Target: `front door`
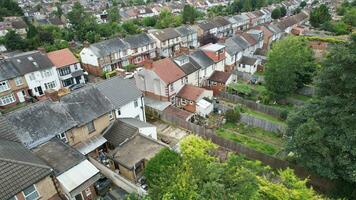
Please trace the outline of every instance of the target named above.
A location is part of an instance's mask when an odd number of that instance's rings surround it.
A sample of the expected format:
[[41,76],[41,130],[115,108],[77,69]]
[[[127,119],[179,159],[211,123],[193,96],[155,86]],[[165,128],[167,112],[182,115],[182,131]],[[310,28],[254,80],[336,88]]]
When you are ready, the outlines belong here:
[[20,91],[16,93],[18,94],[17,95],[19,102],[21,102],[21,103],[25,101],[25,92],[24,91]]
[[37,90],[40,96],[44,94],[41,86],[37,87]]

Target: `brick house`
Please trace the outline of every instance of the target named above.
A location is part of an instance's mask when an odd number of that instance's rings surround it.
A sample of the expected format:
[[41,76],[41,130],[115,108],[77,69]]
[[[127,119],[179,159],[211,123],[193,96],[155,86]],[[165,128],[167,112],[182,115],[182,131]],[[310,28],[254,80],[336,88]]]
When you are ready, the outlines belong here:
[[214,96],[218,96],[220,93],[221,92],[225,90],[225,87],[231,83],[237,81],[235,80],[234,80],[233,76],[231,73],[219,71],[215,71],[208,79],[208,86],[207,84],[206,88],[213,91]]

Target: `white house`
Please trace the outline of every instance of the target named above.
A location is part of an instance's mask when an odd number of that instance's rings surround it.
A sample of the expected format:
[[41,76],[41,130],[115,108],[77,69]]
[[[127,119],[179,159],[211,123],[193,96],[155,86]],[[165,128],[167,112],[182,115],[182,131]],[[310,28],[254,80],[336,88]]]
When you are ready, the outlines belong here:
[[191,48],[195,48],[199,47],[199,45],[197,31],[190,26],[186,25],[182,25],[184,26],[181,26],[174,29],[180,34],[181,38],[181,47]]
[[145,68],[135,74],[136,85],[139,89],[145,93],[145,96],[151,97],[151,98],[163,101],[169,101],[174,104],[175,100],[175,96],[180,90],[188,81],[188,79],[184,71],[179,68],[177,64],[175,64],[173,60],[169,58],[165,58],[151,63],[146,63]]
[[55,67],[46,54],[38,51],[29,52],[18,54],[10,58],[11,61],[16,67],[24,76],[28,86],[29,90],[30,96],[37,96],[35,97],[43,96],[45,91],[49,89],[60,90],[61,86],[56,69]]
[[199,85],[199,77],[200,67],[193,62],[191,58],[187,55],[182,55],[180,56],[173,59],[173,60],[186,75],[187,79],[186,78],[187,84],[189,84],[197,86]]
[[143,95],[141,91],[136,87],[134,81],[130,79],[126,79],[119,77],[114,77],[98,83],[97,82],[96,86],[101,93],[114,105],[114,110],[116,118],[133,118],[137,119],[141,121],[146,121],[145,112],[145,107]]
[[239,64],[237,70],[241,72],[245,72],[248,73],[253,74],[257,71],[257,67],[261,62],[260,60],[252,57],[249,57],[243,56],[239,62]]
[[54,65],[57,69],[58,74],[61,84],[62,87],[68,87],[79,84],[85,83],[84,74],[79,61],[68,48],[67,48],[59,50],[55,51],[54,51],[47,54],[49,58]]

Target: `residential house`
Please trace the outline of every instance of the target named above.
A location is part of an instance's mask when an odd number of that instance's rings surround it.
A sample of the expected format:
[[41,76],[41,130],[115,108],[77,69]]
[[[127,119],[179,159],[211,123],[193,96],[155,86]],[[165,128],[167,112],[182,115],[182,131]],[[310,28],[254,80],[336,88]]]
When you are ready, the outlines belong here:
[[122,68],[129,64],[129,51],[130,47],[126,42],[118,38],[113,39],[105,40],[104,41],[92,44],[85,43],[84,47],[80,53],[81,63],[82,61],[82,67],[88,72],[97,76],[102,76],[104,72],[109,72],[114,70],[117,68]]
[[243,56],[239,62],[239,64],[237,68],[238,71],[247,73],[252,74],[254,74],[257,70],[258,65],[262,62],[259,59],[251,57]]
[[120,120],[116,120],[113,124],[108,131],[105,132],[104,136],[109,143],[109,150],[108,157],[114,162],[114,166],[111,166],[111,168],[118,169],[119,174],[136,183],[140,177],[141,178],[148,160],[156,155],[162,148],[167,146],[152,138],[139,133],[139,129],[131,123],[127,123]]
[[182,55],[178,57],[176,57],[172,60],[174,61],[176,65],[178,65],[181,70],[186,74],[187,80],[186,78],[186,83],[194,85],[199,85],[199,77],[200,67],[197,65],[193,63],[195,62],[191,60],[193,59],[191,58],[187,55]]
[[31,149],[45,143],[54,137],[58,137],[63,141],[76,148],[82,153],[94,156],[98,156],[98,151],[106,147],[102,145],[107,141],[102,138],[101,134],[110,124],[115,118],[113,106],[107,98],[101,94],[99,90],[93,86],[86,86],[58,99],[60,101],[49,100],[41,101],[10,113],[6,116],[11,125],[15,128],[15,137],[19,139],[23,145]]
[[[20,200],[21,199],[27,200],[28,199],[43,199],[54,200],[59,198],[56,188],[51,177],[53,173],[52,169],[43,161],[37,157],[29,150],[22,146],[20,143],[2,139],[0,139],[0,178],[1,182],[0,187],[0,199]],[[2,134],[3,126],[1,126],[0,134]]]
[[27,83],[29,95],[35,97],[39,97],[43,96],[45,91],[50,89],[59,90],[61,86],[56,69],[54,65],[45,53],[38,51],[29,51],[31,52],[20,53],[8,58],[22,77],[23,75]]
[[148,96],[152,98],[165,101],[169,101],[173,103],[175,96],[179,91],[188,81],[186,75],[183,70],[182,70],[174,63],[172,59],[166,58],[160,60],[146,63],[144,69],[140,71],[135,74],[136,86]]
[[[256,51],[256,49],[261,48],[263,47],[264,37],[264,32],[261,30],[255,29],[251,29],[246,32],[253,37],[256,41],[256,45],[254,47],[254,51]],[[249,41],[248,38],[247,41]],[[243,36],[246,38],[244,35]]]
[[225,46],[221,44],[208,44],[199,48],[214,62],[213,69],[213,70],[224,71],[225,63],[225,57],[226,59],[225,50]]
[[153,59],[157,57],[156,52],[156,43],[154,39],[149,35],[145,33],[140,33],[142,34],[139,34],[127,37],[124,40],[128,45],[130,49],[128,55],[129,53],[129,62],[132,64],[138,64],[142,63],[148,59]]
[[213,96],[213,91],[211,90],[206,90],[206,89],[191,85],[187,84],[180,90],[176,96],[176,103],[177,107],[183,108],[185,110],[194,113],[196,113],[204,117],[210,114],[213,110],[213,104],[208,100],[211,100]]
[[196,66],[200,68],[200,70],[198,73],[199,76],[198,81],[198,86],[202,86],[206,84],[205,82],[208,77],[212,74],[215,69],[213,68],[214,64],[215,64],[213,60],[208,57],[200,48],[189,55],[190,59],[190,62],[194,65],[192,66]]
[[229,37],[233,34],[233,30],[230,21],[229,21],[223,17],[220,16],[215,18],[211,21],[217,26],[217,38],[222,38]]
[[103,95],[111,102],[114,107],[115,111],[116,118],[135,118],[141,121],[146,121],[145,112],[145,106],[143,94],[136,86],[134,80],[128,79],[124,79],[120,77],[114,77],[103,81],[96,84],[96,87],[100,92]]
[[211,21],[201,21],[203,22],[199,22],[192,26],[196,29],[198,36],[199,40],[201,40],[206,37],[217,37],[218,31],[218,25],[215,23]]
[[231,27],[233,30],[233,34],[234,34],[238,31],[242,31],[247,29],[249,26],[249,19],[246,14],[239,14],[241,15],[236,15],[228,18],[229,22],[231,23]]
[[62,87],[68,87],[79,84],[85,83],[84,74],[79,61],[68,48],[67,48],[47,53],[49,58],[54,65],[57,69],[57,71],[61,84]]
[[53,138],[45,143],[39,146],[32,150],[37,156],[45,161],[53,170],[55,178],[52,181],[60,187],[57,188],[60,193],[68,199],[78,199],[87,200],[96,198],[96,192],[94,187],[94,183],[99,180],[101,176],[98,169],[86,159],[86,157],[75,149],[57,138]]
[[28,86],[25,79],[21,74],[9,60],[0,60],[0,108],[5,108],[13,106],[19,103],[25,102],[25,96],[29,96],[28,91]]
[[174,29],[180,34],[181,38],[181,47],[190,48],[195,48],[199,47],[198,36],[196,30],[192,27],[188,25],[183,25]]
[[229,72],[215,71],[208,79],[208,83],[206,87],[208,89],[212,90],[214,96],[218,96],[221,92],[225,90],[226,86],[233,82],[235,82],[234,76]]
[[27,31],[28,26],[27,25],[24,20],[20,17],[16,16],[10,16],[8,17],[3,17],[3,21],[6,23],[11,24],[11,26],[8,26],[8,29],[13,30],[15,30],[15,32],[23,37],[26,37]]
[[249,19],[249,27],[253,27],[257,25],[258,25],[259,18],[260,17],[255,15],[257,14],[252,12],[248,12],[244,14],[246,14],[246,15]]
[[274,40],[273,39],[274,33],[269,29],[267,25],[263,25],[259,26],[256,26],[255,29],[263,31],[263,46],[262,48],[266,49],[270,49],[271,45]]
[[182,39],[180,34],[173,28],[165,28],[167,29],[159,30],[155,31],[149,34],[156,40],[158,54],[163,57],[171,57],[177,54],[180,50],[180,46]]
[[226,52],[225,67],[225,71],[230,72],[235,69],[236,64],[241,58],[243,53],[243,49],[232,39],[234,38],[229,38],[225,41],[224,45],[226,48]]

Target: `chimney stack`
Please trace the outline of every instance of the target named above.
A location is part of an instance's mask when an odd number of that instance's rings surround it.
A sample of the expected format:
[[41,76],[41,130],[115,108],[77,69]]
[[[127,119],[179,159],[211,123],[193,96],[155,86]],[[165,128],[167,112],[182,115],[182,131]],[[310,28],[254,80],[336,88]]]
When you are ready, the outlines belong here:
[[144,62],[144,67],[147,69],[152,69],[153,67],[153,60],[149,60],[151,59],[147,60]]

